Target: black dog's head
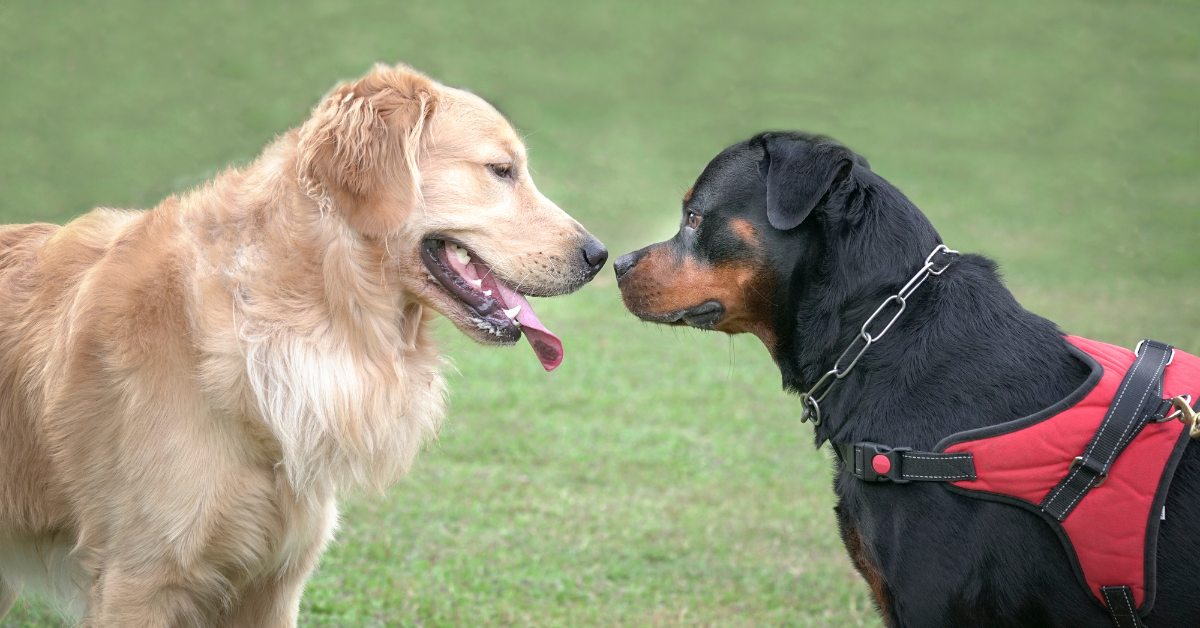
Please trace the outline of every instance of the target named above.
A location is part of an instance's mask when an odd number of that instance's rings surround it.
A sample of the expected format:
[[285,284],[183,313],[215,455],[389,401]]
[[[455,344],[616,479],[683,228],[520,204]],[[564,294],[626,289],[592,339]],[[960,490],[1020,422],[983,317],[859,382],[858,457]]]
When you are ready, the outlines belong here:
[[683,199],[682,226],[673,239],[621,256],[614,265],[626,308],[643,320],[737,333],[751,332],[761,339],[782,367],[781,353],[794,357],[801,337],[823,344],[836,342],[837,330],[812,330],[812,326],[833,325],[849,299],[899,281],[914,269],[908,258],[916,256],[918,262],[939,239],[927,221],[896,189],[871,172],[866,160],[830,138],[794,132],[768,132],[731,146],[712,159]]

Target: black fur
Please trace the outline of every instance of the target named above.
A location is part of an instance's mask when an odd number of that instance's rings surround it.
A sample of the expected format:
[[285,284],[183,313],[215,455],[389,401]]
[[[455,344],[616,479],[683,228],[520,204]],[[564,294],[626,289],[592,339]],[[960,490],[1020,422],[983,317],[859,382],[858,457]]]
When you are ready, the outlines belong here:
[[[705,168],[684,208],[705,217],[695,238],[672,245],[702,260],[729,260],[745,254],[719,232],[735,216],[753,223],[760,236],[758,258],[767,260],[773,288],[770,326],[777,337],[772,351],[788,391],[804,392],[828,370],[880,302],[900,289],[941,239],[929,221],[901,192],[871,170],[865,160],[828,138],[798,133],[765,133],[726,149]],[[1022,308],[1000,281],[995,263],[979,255],[962,255],[941,277],[932,277],[909,299],[907,308],[885,339],[873,346],[822,403],[824,422],[815,429],[815,441],[870,441],[927,450],[951,433],[1003,423],[1039,411],[1068,395],[1086,379],[1089,369],[1072,354],[1056,325]],[[892,627],[1090,627],[1111,625],[1106,609],[1078,582],[1056,535],[1038,516],[1018,507],[961,496],[936,483],[867,484],[839,470],[834,483],[843,538],[860,542],[868,565],[877,571],[885,621]],[[1165,506],[1169,515],[1159,528],[1157,598],[1146,624],[1152,628],[1200,626],[1200,446],[1192,442],[1181,460]],[[615,264],[627,273],[644,250]]]

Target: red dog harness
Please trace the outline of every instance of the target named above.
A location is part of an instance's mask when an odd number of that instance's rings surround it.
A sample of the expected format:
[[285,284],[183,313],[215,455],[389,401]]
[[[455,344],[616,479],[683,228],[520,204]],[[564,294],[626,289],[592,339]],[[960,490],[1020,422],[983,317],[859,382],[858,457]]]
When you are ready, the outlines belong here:
[[835,449],[852,474],[865,481],[940,481],[959,494],[1017,505],[1039,514],[1058,534],[1080,581],[1109,611],[1118,627],[1137,627],[1154,603],[1156,542],[1159,522],[1167,516],[1164,504],[1175,467],[1189,440],[1185,419],[1193,422],[1193,435],[1200,431],[1190,401],[1200,398],[1200,358],[1152,341],[1143,341],[1138,355],[1125,349],[1077,337],[1068,337],[1076,355],[1092,366],[1092,375],[1070,397],[1039,413],[999,425],[953,434],[939,443],[934,452],[919,452],[869,443],[835,443]]

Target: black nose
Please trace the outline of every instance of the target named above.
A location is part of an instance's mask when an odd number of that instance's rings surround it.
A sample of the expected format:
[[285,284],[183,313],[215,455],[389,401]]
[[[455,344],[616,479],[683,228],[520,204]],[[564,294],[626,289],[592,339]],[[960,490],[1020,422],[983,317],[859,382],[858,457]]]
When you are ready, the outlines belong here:
[[640,257],[640,251],[636,251],[624,255],[618,258],[614,263],[614,270],[618,281],[624,277],[637,263]]
[[590,268],[593,274],[599,271],[608,259],[608,252],[602,243],[594,238],[588,238],[583,245],[582,250],[582,254],[585,261]]

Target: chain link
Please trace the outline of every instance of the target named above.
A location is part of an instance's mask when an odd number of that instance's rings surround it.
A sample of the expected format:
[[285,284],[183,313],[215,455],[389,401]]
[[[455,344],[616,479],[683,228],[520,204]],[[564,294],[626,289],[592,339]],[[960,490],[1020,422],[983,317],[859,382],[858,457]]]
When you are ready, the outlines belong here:
[[[907,300],[924,282],[931,275],[941,275],[960,252],[939,244],[926,258],[923,266],[901,289],[898,293],[887,298],[862,325],[860,332],[836,360],[833,368],[824,374],[813,387],[801,395],[803,409],[801,419],[802,423],[812,419],[814,425],[821,425],[821,414],[819,402],[823,401],[836,382],[847,376],[870,346],[884,337],[907,307]],[[896,310],[877,334],[871,332],[872,324],[892,305]],[[861,346],[846,366],[842,366],[843,361],[861,341]],[[934,259],[941,253],[949,257],[939,266]]]

